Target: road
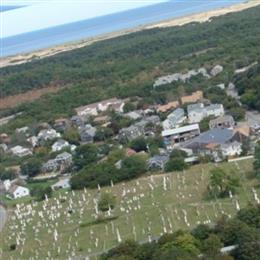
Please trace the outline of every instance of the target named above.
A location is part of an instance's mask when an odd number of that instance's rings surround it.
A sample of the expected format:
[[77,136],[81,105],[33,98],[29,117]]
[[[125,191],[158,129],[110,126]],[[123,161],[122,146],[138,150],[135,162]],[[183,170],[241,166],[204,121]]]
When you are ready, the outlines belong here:
[[0,232],[1,232],[5,224],[7,217],[7,213],[5,209],[0,204]]

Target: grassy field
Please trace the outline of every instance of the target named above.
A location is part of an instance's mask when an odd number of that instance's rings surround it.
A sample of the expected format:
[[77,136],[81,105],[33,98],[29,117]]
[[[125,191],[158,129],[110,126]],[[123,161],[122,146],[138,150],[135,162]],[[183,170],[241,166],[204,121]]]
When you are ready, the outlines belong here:
[[[155,175],[101,189],[101,191],[111,191],[117,197],[117,204],[111,215],[117,218],[105,223],[93,224],[96,215],[95,204],[99,194],[99,190],[88,190],[76,192],[63,192],[51,199],[40,203],[22,204],[14,211],[9,213],[9,220],[4,229],[0,239],[0,259],[28,259],[33,256],[37,259],[67,259],[73,256],[93,256],[116,245],[120,240],[133,239],[144,241],[157,237],[165,232],[170,232],[181,228],[186,229],[191,228],[200,223],[206,223],[211,224],[223,214],[231,216],[235,214],[239,207],[246,206],[250,201],[254,201],[252,189],[256,184],[253,180],[248,179],[246,175],[252,168],[252,161],[248,160],[235,163],[224,163],[217,165],[240,177],[242,185],[238,195],[225,199],[208,201],[204,199],[210,169],[217,167],[213,164],[196,165],[184,172],[160,175]],[[16,250],[10,251],[9,247],[13,243],[17,244]],[[257,192],[260,197],[260,189],[258,188]]]

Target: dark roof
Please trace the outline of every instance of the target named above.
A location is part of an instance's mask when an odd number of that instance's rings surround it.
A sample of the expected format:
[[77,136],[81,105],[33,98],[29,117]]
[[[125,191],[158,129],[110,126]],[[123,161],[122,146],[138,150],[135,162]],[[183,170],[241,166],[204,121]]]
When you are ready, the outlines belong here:
[[185,143],[185,147],[188,147],[194,144],[208,144],[212,143],[217,144],[224,144],[229,141],[233,138],[234,134],[233,130],[227,129],[214,128],[214,129],[209,130],[194,138]]

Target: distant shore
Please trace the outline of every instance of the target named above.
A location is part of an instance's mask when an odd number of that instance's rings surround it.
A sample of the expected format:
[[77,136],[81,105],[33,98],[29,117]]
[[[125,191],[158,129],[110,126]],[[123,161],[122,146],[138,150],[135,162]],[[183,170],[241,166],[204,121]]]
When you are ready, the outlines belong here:
[[70,51],[76,49],[81,48],[94,43],[98,41],[109,39],[128,34],[146,29],[159,28],[175,26],[179,26],[193,22],[203,22],[210,21],[211,18],[223,15],[234,12],[238,12],[255,6],[260,5],[260,0],[251,0],[245,3],[235,4],[228,7],[214,9],[209,11],[176,18],[152,24],[145,25],[137,27],[132,29],[119,31],[103,35],[65,44],[55,46],[23,54],[5,57],[0,59],[0,68],[8,66],[17,65],[25,63],[30,61],[52,56],[59,53]]

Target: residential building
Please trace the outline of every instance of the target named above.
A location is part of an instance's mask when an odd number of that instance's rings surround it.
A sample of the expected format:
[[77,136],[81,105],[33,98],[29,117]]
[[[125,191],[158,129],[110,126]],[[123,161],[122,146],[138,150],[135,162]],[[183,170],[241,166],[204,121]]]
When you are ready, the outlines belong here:
[[68,178],[63,178],[61,179],[57,182],[51,186],[53,190],[62,189],[70,189],[71,185],[70,187],[70,179]]
[[206,107],[205,106],[206,117],[214,116],[215,117],[223,116],[225,114],[223,105],[221,104],[212,104],[210,105]]
[[96,128],[91,126],[90,124],[89,124],[85,126],[80,128],[79,129],[80,138],[82,143],[91,143],[95,140],[94,139],[96,132]]
[[59,170],[60,166],[58,162],[57,163],[56,159],[52,159],[50,160],[49,160],[45,163],[42,165],[42,172],[46,173],[47,172],[55,172]]
[[35,147],[38,145],[38,138],[36,136],[32,136],[28,138],[27,137],[27,141],[31,146],[32,147],[34,148]]
[[60,165],[62,164],[66,166],[70,166],[72,163],[72,161],[73,159],[71,154],[67,152],[63,152],[63,153],[57,155],[55,159]]
[[115,98],[111,98],[111,99],[106,100],[99,102],[98,102],[77,108],[75,110],[78,116],[97,116],[99,112],[103,112],[108,110],[110,108],[116,111],[117,112],[123,112],[123,108],[125,104],[125,101],[120,99]]
[[71,122],[72,126],[77,127],[83,127],[84,125],[84,119],[83,121],[82,117],[75,115],[76,116],[72,116],[70,120],[71,120]]
[[166,130],[162,131],[162,136],[164,139],[165,145],[166,145],[168,149],[172,149],[176,143],[177,144],[178,144],[186,141],[191,139],[200,134],[200,129],[198,124],[192,124],[194,125],[189,125],[181,127],[174,129]]
[[164,170],[165,166],[169,159],[169,156],[165,155],[156,155],[152,157],[147,161],[147,168],[150,170]]
[[163,121],[162,125],[164,130],[172,129],[180,126],[186,119],[185,113],[183,109],[182,108],[178,108],[175,110],[167,116],[167,119]]
[[53,125],[54,129],[60,132],[64,132],[66,129],[70,127],[70,123],[68,119],[64,118],[60,118],[55,120]]
[[57,130],[51,129],[45,129],[41,130],[38,134],[38,136],[37,136],[39,141],[45,141],[52,140],[58,138],[62,137],[61,136],[61,134],[57,132],[55,131]]
[[14,155],[20,157],[22,157],[29,156],[33,154],[31,150],[28,148],[23,147],[19,145],[17,146],[16,146],[10,149],[10,152]]
[[119,134],[119,138],[122,140],[129,140],[129,141],[137,138],[138,137],[139,137],[143,135],[143,131],[138,127],[134,125],[133,125],[129,126],[130,127],[120,129]]
[[195,103],[197,104],[192,104],[187,106],[187,111],[188,115],[189,123],[199,123],[205,116],[206,118],[206,113],[204,108],[204,104],[202,103]]
[[178,101],[174,101],[170,102],[164,105],[159,106],[158,105],[157,112],[164,113],[169,111],[173,109],[176,109],[180,105]]
[[221,116],[215,119],[210,120],[209,125],[210,129],[217,128],[233,128],[235,126],[235,122],[232,116],[228,115],[224,115],[226,116]]
[[143,117],[143,111],[133,111],[129,112],[125,114],[124,115],[124,116],[129,118],[135,120],[139,119]]
[[194,154],[207,155],[211,155],[216,158],[220,156],[224,157],[238,155],[242,152],[241,147],[241,137],[234,131],[230,129],[224,128],[213,128],[190,140],[183,144],[183,147],[193,149]]
[[60,139],[56,141],[52,146],[52,151],[55,152],[61,151],[63,149],[70,147],[70,145],[66,140]]
[[181,103],[184,104],[191,103],[195,103],[203,99],[203,92],[201,91],[198,91],[194,92],[190,95],[182,97],[181,99]]
[[242,144],[236,141],[234,141],[230,143],[222,144],[220,145],[220,149],[223,157],[228,157],[239,156],[242,152]]
[[21,198],[27,196],[31,195],[30,194],[30,192],[28,188],[16,185],[13,185],[9,188],[8,192],[9,196],[14,199]]
[[0,134],[0,143],[2,143],[7,144],[7,145],[11,143],[11,139],[8,134],[4,133]]
[[223,70],[223,66],[219,65],[217,65],[213,67],[210,72],[211,76],[215,77],[216,76],[222,72]]
[[225,112],[224,113],[224,108],[222,104],[212,104],[206,107],[205,107],[203,103],[195,103],[197,104],[192,104],[187,106],[187,109],[189,121],[191,123],[198,123],[204,119],[204,118],[212,116],[212,117],[216,117],[223,116]]

